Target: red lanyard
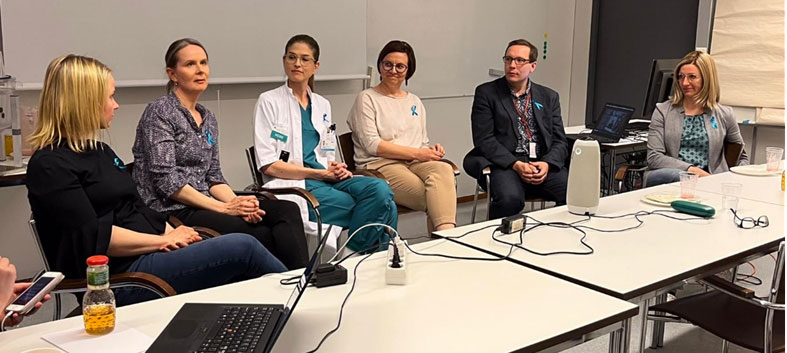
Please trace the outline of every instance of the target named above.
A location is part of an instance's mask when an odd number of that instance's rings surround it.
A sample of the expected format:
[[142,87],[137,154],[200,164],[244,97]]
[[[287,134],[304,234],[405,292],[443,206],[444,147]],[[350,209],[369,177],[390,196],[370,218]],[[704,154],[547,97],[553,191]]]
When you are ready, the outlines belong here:
[[532,140],[532,134],[530,131],[527,121],[526,114],[529,108],[531,99],[530,95],[528,92],[526,99],[524,111],[519,111],[519,105],[516,99],[512,98],[515,109],[520,120],[525,128],[525,132],[528,138]]

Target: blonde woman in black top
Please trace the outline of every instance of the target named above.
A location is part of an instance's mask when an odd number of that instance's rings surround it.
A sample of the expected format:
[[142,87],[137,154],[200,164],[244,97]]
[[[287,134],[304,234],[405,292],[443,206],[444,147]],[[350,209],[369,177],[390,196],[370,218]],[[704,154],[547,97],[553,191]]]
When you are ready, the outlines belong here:
[[[179,294],[286,270],[283,264],[248,234],[228,234],[202,241],[194,230],[185,226],[174,228],[165,222],[165,216],[146,207],[140,198],[123,162],[110,147],[99,140],[99,131],[109,127],[118,105],[114,98],[114,78],[106,66],[95,59],[74,55],[65,55],[52,61],[47,69],[41,94],[39,122],[30,141],[35,151],[28,164],[26,181],[29,201],[47,259],[53,270],[60,271],[68,278],[84,278],[87,257],[98,254],[110,256],[110,273],[143,272],[155,275],[167,281]],[[152,299],[150,292],[123,289],[115,291],[118,304],[122,305]]]

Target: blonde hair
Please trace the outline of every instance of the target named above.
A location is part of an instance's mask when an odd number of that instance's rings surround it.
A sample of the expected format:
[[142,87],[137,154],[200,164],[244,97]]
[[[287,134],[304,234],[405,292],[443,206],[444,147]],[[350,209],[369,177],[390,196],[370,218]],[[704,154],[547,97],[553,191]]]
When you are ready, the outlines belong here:
[[720,97],[720,92],[717,69],[714,60],[709,54],[699,51],[693,51],[684,56],[677,65],[674,71],[673,90],[673,95],[670,100],[673,105],[678,105],[683,103],[684,96],[680,88],[680,81],[678,78],[681,69],[684,65],[691,64],[696,66],[700,72],[702,80],[702,86],[698,93],[693,98],[695,102],[703,108],[712,110],[717,108]]
[[96,142],[101,125],[101,121],[106,98],[111,70],[105,65],[96,59],[72,54],[68,54],[55,59],[49,64],[45,76],[39,104],[39,120],[36,128],[29,140],[35,151],[51,145],[59,144],[62,140],[66,140],[70,149],[76,152],[83,152],[88,148],[92,149],[96,148]]

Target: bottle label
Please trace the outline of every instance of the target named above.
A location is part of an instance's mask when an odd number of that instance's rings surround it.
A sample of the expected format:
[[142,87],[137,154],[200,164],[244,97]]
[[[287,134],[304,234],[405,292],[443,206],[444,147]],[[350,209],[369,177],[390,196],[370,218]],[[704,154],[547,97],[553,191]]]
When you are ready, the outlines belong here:
[[99,271],[97,272],[90,272],[89,271],[87,281],[88,279],[88,285],[95,286],[100,286],[104,285],[108,283],[108,277],[109,279],[108,271]]

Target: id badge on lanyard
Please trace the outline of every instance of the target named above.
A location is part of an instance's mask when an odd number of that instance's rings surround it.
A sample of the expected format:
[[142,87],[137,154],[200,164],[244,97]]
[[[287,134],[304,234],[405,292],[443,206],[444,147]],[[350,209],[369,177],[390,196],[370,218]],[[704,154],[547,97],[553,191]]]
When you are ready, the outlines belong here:
[[[527,112],[529,108],[531,98],[528,93],[524,109],[524,111],[521,115],[516,100],[514,100],[514,104],[515,110],[522,123],[525,130],[525,134],[532,139],[532,136],[530,132],[530,128],[527,122]],[[528,152],[529,150],[528,158],[533,159],[537,159],[537,146],[534,141],[530,140],[528,143]]]
[[[332,125],[327,126],[322,138],[320,142],[320,151],[335,151],[336,147],[335,124],[330,124]],[[326,119],[327,114],[323,118]]]

